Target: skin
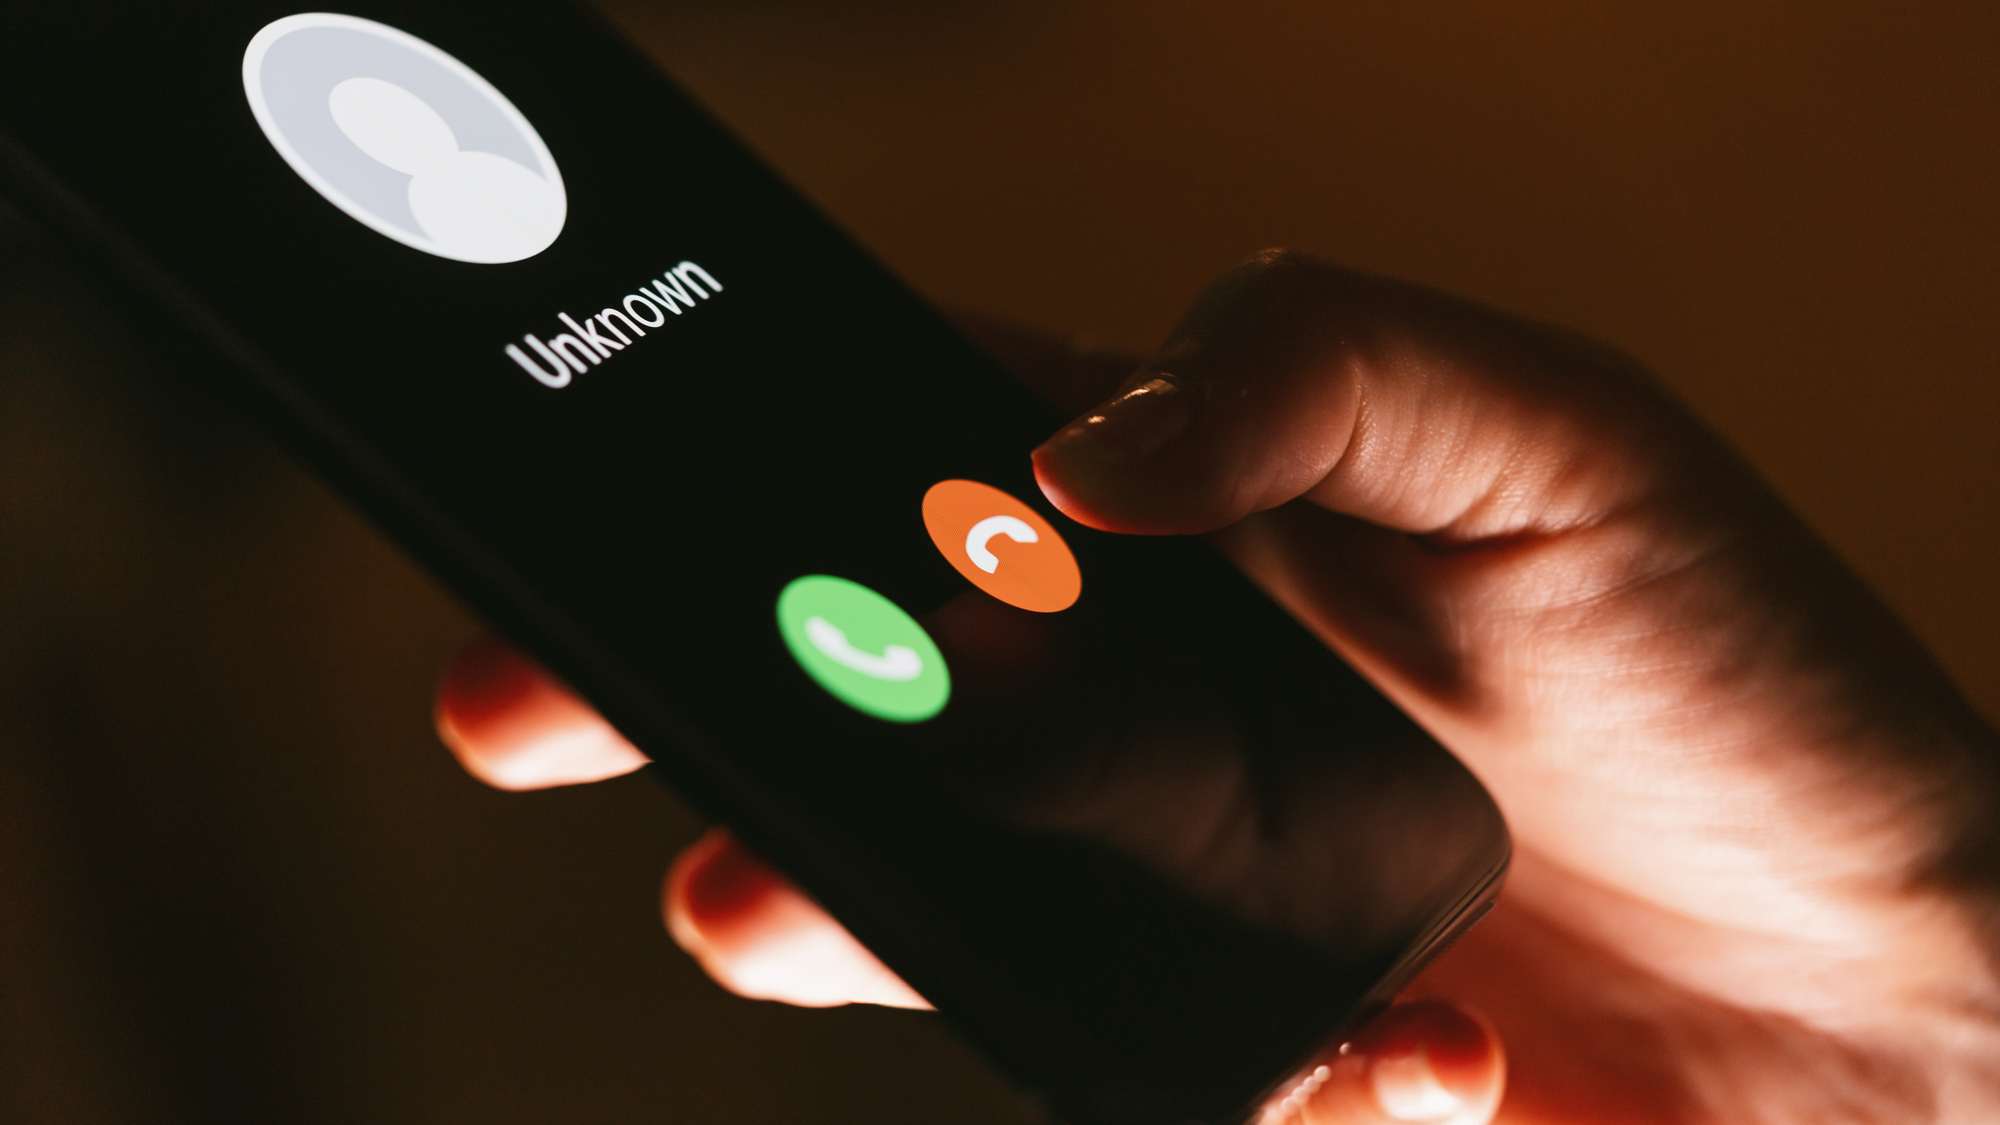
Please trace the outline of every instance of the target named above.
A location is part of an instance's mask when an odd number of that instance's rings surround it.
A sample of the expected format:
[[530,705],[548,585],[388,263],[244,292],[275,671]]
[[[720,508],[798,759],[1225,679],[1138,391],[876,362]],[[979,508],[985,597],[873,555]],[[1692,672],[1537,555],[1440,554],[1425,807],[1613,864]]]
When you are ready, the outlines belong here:
[[[1220,278],[1138,370],[1013,330],[971,326],[995,353],[1056,401],[1089,408],[1033,454],[1042,489],[1067,515],[1099,529],[1138,534],[1211,534],[1244,569],[1466,762],[1508,815],[1518,856],[1500,907],[1320,1073],[1265,1112],[1267,1121],[1690,1125],[1711,1122],[1984,1122],[2000,1119],[2000,912],[2000,742],[1913,636],[1728,447],[1631,360],[1599,344],[1424,289],[1273,251]],[[719,981],[746,995],[809,1003],[922,1003],[799,891],[718,830],[684,854],[667,882],[669,928]],[[458,660],[440,696],[440,729],[472,773],[509,789],[586,781],[634,768],[638,754],[558,684],[499,642],[479,642]]]

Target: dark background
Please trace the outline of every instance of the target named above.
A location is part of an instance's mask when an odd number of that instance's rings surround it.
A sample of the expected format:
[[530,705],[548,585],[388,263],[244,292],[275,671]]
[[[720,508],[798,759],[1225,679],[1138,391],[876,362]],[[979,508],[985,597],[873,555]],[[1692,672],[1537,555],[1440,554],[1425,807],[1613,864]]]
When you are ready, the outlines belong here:
[[[1207,277],[1264,245],[1291,244],[1589,330],[1644,358],[1738,445],[1920,631],[1989,716],[2000,711],[2000,471],[2000,10],[1990,4],[1414,3],[960,0],[952,4],[684,0],[607,9],[668,67],[893,266],[934,297],[1111,344],[1153,344]],[[9,1122],[1008,1122],[1022,1119],[1007,1093],[923,1016],[868,1010],[800,1012],[725,997],[672,948],[655,921],[658,872],[698,826],[643,778],[530,797],[488,793],[460,775],[428,730],[434,672],[475,625],[443,594],[253,433],[198,375],[157,362],[125,315],[39,234],[0,212],[0,1119]]]

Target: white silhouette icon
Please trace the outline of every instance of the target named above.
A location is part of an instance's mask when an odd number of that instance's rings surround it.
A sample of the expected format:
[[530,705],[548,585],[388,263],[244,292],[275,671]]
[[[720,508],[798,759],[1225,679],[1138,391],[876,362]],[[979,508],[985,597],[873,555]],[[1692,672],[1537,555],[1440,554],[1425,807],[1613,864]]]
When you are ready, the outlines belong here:
[[338,83],[327,99],[335,123],[354,144],[378,162],[412,177],[409,187],[409,207],[425,233],[450,257],[477,263],[512,262],[534,255],[552,243],[563,227],[566,205],[560,189],[513,161],[490,153],[462,151],[449,125],[430,105],[400,86],[378,78],[360,77]]
[[547,146],[519,110],[480,75],[441,49],[395,28],[357,17],[320,12],[284,16],[259,29],[244,50],[242,76],[249,108],[272,146],[298,176],[338,209],[387,238],[432,255],[482,265],[527,259],[551,247],[563,230],[567,207],[562,176]]

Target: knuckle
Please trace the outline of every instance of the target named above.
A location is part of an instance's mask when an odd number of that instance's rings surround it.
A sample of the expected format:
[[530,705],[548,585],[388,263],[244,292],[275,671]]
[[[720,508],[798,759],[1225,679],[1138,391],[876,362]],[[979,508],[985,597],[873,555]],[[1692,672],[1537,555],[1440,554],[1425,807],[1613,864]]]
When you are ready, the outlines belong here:
[[1262,250],[1220,277],[1200,302],[1215,313],[1241,324],[1257,323],[1259,332],[1268,332],[1283,325],[1302,327],[1317,321],[1331,311],[1358,305],[1357,299],[1369,288],[1370,277],[1307,252],[1293,248],[1281,247]]
[[1288,247],[1276,247],[1261,251],[1251,256],[1227,275],[1241,284],[1275,292],[1286,292],[1317,289],[1343,271],[1329,262],[1302,250]]

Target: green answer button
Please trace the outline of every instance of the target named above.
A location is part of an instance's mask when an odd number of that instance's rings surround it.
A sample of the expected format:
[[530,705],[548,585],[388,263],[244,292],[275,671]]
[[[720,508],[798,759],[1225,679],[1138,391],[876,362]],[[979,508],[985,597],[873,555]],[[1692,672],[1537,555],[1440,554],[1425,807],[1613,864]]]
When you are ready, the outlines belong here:
[[793,580],[784,588],[777,602],[778,627],[794,659],[822,688],[854,709],[884,720],[909,723],[929,719],[942,710],[950,694],[949,676],[942,654],[918,622],[885,597],[857,583],[828,575],[810,575]]

